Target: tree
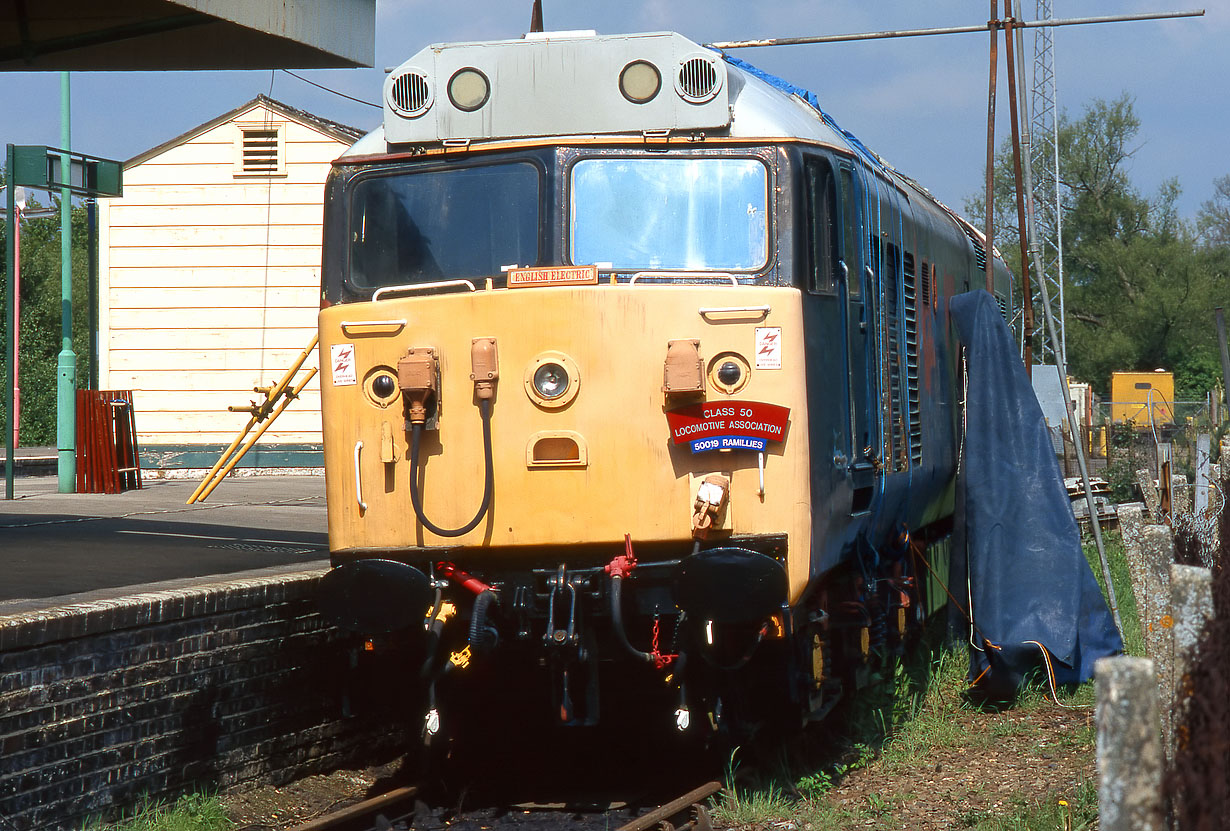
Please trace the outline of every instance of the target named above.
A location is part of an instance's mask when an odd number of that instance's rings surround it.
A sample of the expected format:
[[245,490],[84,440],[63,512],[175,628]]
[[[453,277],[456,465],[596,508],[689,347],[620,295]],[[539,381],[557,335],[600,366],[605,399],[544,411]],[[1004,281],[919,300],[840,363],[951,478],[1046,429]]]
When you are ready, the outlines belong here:
[[[1130,164],[1141,125],[1128,95],[1112,101],[1094,100],[1075,121],[1063,113],[1059,127],[1059,172],[1063,210],[1067,354],[1070,375],[1091,382],[1102,395],[1108,392],[1110,374],[1117,370],[1151,370],[1160,367],[1175,371],[1180,397],[1203,397],[1212,377],[1207,370],[1216,357],[1210,315],[1217,298],[1227,296],[1227,248],[1199,244],[1195,227],[1180,218],[1175,205],[1182,190],[1176,180],[1167,181],[1151,199],[1140,194],[1130,180]],[[995,173],[997,244],[1009,266],[1020,273],[1011,149],[1010,144],[1001,149]],[[983,199],[975,197],[965,202],[971,215],[983,215]],[[1224,206],[1230,217],[1230,180],[1227,176]]]
[[1214,181],[1214,195],[1212,199],[1204,202],[1197,218],[1197,224],[1202,242],[1206,247],[1226,249],[1230,247],[1230,175],[1225,175]]
[[[57,362],[61,346],[61,269],[60,220],[58,216],[25,220],[22,227],[21,244],[21,350],[20,354],[21,424],[20,442],[24,445],[54,445],[56,441]],[[88,365],[89,345],[87,295],[87,262],[86,217],[84,207],[76,206],[72,211],[73,310],[73,347],[78,356],[78,388],[84,387]],[[7,245],[7,223],[0,222],[0,251]],[[0,313],[0,334],[7,344],[7,315]],[[0,416],[6,411],[8,397],[7,390],[0,398]],[[0,262],[0,273],[7,284],[8,266]],[[59,199],[53,195],[51,204],[58,209]],[[29,211],[41,206],[36,201],[31,201]]]

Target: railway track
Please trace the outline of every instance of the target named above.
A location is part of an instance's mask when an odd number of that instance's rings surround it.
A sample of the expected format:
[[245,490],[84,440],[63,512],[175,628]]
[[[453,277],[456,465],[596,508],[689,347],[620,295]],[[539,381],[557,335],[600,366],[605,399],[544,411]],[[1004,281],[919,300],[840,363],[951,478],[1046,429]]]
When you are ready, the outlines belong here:
[[396,789],[352,805],[295,827],[290,831],[386,831],[397,828],[407,828],[415,810],[415,803],[419,790],[415,785]]
[[[290,831],[392,831],[411,828],[420,789],[412,786],[397,789],[318,818],[310,822],[295,827]],[[711,831],[712,827],[705,801],[722,789],[719,782],[709,782],[638,817],[619,827],[615,831]],[[604,823],[596,823],[594,827],[610,827]],[[498,831],[498,819],[492,827]]]
[[[656,828],[662,831],[684,831],[688,829],[695,831],[712,831],[706,800],[721,790],[720,783],[712,781],[643,815],[620,827],[615,831],[649,831]],[[688,817],[677,824],[681,817]]]

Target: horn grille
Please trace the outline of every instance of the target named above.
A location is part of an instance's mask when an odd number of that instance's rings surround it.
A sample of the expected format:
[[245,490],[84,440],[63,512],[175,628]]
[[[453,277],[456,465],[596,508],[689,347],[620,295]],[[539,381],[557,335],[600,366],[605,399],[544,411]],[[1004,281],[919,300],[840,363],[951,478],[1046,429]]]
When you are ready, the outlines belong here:
[[676,90],[683,99],[691,103],[704,103],[715,97],[720,87],[721,77],[714,60],[706,56],[697,55],[688,58],[681,62],[676,77]]
[[426,74],[420,70],[412,69],[398,76],[393,80],[389,94],[389,102],[394,110],[405,116],[412,118],[420,116],[430,108],[434,99],[431,83]]

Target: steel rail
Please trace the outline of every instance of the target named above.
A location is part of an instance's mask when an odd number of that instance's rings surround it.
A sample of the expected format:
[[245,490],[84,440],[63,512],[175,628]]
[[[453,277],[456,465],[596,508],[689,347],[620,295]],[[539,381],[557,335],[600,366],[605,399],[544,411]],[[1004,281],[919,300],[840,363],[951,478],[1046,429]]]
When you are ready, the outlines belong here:
[[381,814],[388,808],[397,806],[415,798],[419,790],[417,785],[399,788],[328,814],[298,826],[293,827],[290,831],[337,831],[337,829],[357,827],[368,818]]
[[[697,812],[707,820],[707,812],[701,802],[719,792],[723,788],[719,782],[712,781],[621,826],[615,831],[646,831],[694,806],[701,810]],[[702,823],[688,823],[687,827],[696,827]]]
[[1205,9],[1194,9],[1181,11],[1073,18],[1039,20],[1035,21],[1011,20],[993,20],[985,24],[979,25],[840,34],[827,36],[770,38],[735,41],[713,42],[705,45],[717,49],[727,49],[827,43],[923,36],[985,32],[989,28],[1040,28],[1118,22],[1126,22],[1197,17],[1205,15]]

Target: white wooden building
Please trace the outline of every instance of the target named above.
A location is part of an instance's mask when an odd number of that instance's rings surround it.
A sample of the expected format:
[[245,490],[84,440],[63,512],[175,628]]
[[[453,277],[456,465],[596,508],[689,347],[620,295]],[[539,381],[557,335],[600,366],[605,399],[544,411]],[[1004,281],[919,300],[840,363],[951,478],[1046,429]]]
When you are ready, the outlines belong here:
[[[319,307],[323,187],[332,160],[363,133],[261,96],[125,163],[123,198],[99,201],[99,387],[133,391],[136,428],[145,466],[207,467],[247,422],[247,415],[226,410],[260,398],[252,388],[276,383],[313,336]],[[321,436],[318,385],[316,379],[262,438],[253,465],[318,465]],[[305,366],[316,366],[314,353]]]

